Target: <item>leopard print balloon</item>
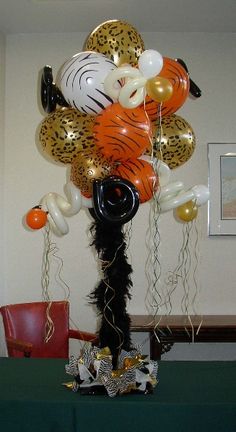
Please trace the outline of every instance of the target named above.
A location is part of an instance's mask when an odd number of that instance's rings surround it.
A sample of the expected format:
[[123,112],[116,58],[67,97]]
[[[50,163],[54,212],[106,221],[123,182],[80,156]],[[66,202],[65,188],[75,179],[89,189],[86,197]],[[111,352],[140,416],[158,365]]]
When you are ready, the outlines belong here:
[[[156,125],[154,123],[153,132],[153,156],[163,161],[172,169],[182,165],[189,160],[193,153],[196,145],[196,140],[194,132],[192,128],[187,121],[178,115],[172,114],[172,115],[163,117],[161,124],[161,145],[156,138],[159,134],[159,132]],[[151,151],[147,150],[145,154],[151,155]]]
[[95,142],[93,138],[93,133],[94,117],[87,114],[84,114],[73,108],[60,108],[46,117],[42,122],[39,133],[39,143],[41,144],[42,148],[52,160],[65,164],[70,164],[77,154],[82,151],[90,150],[95,148]]
[[103,156],[101,152],[97,150],[92,150],[94,151],[90,151],[79,153],[73,161],[71,165],[71,170],[70,179],[81,191],[84,196],[90,197],[92,194],[93,181],[96,179],[103,179],[109,176],[114,168],[113,163],[108,159]]
[[101,24],[90,33],[85,42],[84,46],[84,50],[96,51],[105,55],[113,61],[118,66],[127,63],[132,65],[136,65],[140,56],[145,49],[142,38],[135,28],[127,22],[118,20],[110,20]]

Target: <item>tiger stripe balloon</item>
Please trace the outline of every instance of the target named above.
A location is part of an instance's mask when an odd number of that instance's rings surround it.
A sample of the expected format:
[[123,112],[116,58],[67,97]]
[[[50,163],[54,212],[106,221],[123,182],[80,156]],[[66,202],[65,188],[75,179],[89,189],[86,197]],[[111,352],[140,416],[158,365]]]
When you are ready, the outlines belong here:
[[[92,115],[96,115],[101,111],[114,102],[114,101],[110,96],[105,93],[104,86],[104,80],[108,73],[116,68],[114,62],[102,54],[90,51],[85,51],[75,55],[62,66],[59,75],[59,79],[58,86],[68,104],[82,112]],[[118,82],[117,86],[121,86]]]
[[141,203],[148,201],[152,198],[154,193],[158,188],[159,184],[158,177],[155,172],[151,164],[143,159],[131,159],[125,162],[124,162],[116,168],[114,174],[119,176],[125,179],[130,181],[137,189],[139,194],[139,199]]
[[[185,102],[189,94],[190,82],[189,76],[185,69],[175,60],[170,58],[164,57],[163,62],[163,67],[158,76],[168,79],[172,85],[173,89],[172,96],[166,101],[162,103],[161,108],[161,112],[162,116],[170,115],[176,112]],[[145,109],[147,113],[151,120],[155,120],[157,118],[158,108],[158,103],[154,101],[148,96],[145,103]]]
[[138,107],[134,109],[123,108],[119,103],[117,103],[110,106],[96,117],[93,129],[95,142],[98,149],[107,157],[111,157],[113,161],[122,161],[131,158],[136,158],[142,155],[146,149],[151,149],[152,126],[150,120],[142,108]]

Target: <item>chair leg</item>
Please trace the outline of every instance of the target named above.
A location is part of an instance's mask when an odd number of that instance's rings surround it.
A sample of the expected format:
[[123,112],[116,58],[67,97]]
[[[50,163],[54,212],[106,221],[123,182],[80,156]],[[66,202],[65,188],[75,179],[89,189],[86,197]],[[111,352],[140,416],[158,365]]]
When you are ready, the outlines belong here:
[[149,333],[150,337],[150,356],[151,360],[161,360],[162,346],[161,342],[158,341],[154,333],[151,332]]

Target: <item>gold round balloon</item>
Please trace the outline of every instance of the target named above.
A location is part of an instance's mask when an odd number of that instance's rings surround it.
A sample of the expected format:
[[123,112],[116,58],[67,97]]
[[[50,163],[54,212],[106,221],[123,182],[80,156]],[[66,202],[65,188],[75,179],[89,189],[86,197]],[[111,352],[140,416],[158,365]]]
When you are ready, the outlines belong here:
[[87,114],[84,114],[73,108],[60,108],[46,117],[42,122],[39,133],[39,143],[41,144],[42,148],[52,160],[65,164],[70,164],[74,158],[79,152],[95,148],[96,147],[93,135],[93,129],[95,117]]
[[70,179],[81,191],[85,196],[92,196],[92,189],[93,181],[99,179],[101,180],[109,176],[114,168],[113,163],[108,159],[103,156],[101,152],[97,150],[82,152],[77,155],[72,162],[71,166],[71,170]]
[[90,33],[87,38],[84,45],[84,51],[95,51],[103,54],[113,61],[117,66],[121,66],[123,64],[127,64],[136,65],[140,56],[145,49],[142,38],[135,28],[127,22],[118,20],[110,20],[101,24]]
[[[189,123],[185,119],[175,114],[162,117],[161,126],[157,125],[157,121],[153,122],[153,156],[161,160],[167,164],[171,170],[182,165],[189,160],[193,153],[196,145],[196,140],[194,132]],[[151,156],[152,150],[147,149],[145,153]]]
[[180,206],[175,209],[175,213],[178,219],[184,222],[189,222],[193,220],[197,217],[198,212],[198,208],[195,201],[192,200]]
[[153,100],[160,103],[169,100],[172,95],[173,91],[173,87],[171,83],[168,79],[158,76],[152,78],[147,81],[146,88],[148,96]]

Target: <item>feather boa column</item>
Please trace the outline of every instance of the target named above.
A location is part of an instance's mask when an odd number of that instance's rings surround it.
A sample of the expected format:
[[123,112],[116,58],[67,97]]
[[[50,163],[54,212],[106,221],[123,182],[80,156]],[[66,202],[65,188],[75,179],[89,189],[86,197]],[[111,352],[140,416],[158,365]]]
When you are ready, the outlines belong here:
[[104,224],[97,220],[92,225],[90,230],[94,238],[91,244],[96,250],[101,263],[103,278],[89,296],[92,304],[96,305],[99,314],[101,318],[99,333],[100,348],[109,347],[113,358],[113,367],[117,368],[117,362],[121,349],[128,351],[131,349],[130,324],[130,318],[126,309],[126,301],[131,298],[130,290],[132,283],[130,276],[132,272],[132,267],[127,263],[125,236],[122,230],[123,225]]

